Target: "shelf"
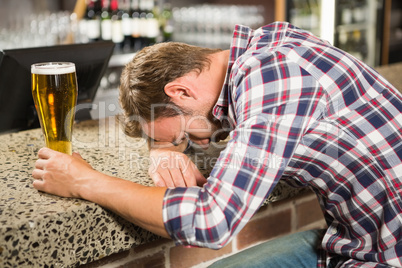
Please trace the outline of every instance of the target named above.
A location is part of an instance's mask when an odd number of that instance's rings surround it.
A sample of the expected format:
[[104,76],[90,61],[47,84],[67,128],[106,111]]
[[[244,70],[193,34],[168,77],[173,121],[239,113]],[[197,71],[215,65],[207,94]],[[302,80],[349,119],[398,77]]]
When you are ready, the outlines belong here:
[[367,30],[372,28],[372,26],[368,23],[355,23],[357,24],[340,25],[336,26],[338,32],[351,32],[357,30]]

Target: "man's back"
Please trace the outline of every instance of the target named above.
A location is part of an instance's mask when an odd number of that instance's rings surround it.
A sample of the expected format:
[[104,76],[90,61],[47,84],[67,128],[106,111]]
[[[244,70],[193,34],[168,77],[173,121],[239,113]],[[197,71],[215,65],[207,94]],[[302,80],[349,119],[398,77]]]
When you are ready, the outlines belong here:
[[[324,211],[329,227],[322,243],[328,257],[333,253],[351,258],[344,265],[370,265],[357,259],[366,260],[375,266],[378,261],[399,267],[402,253],[401,235],[402,213],[402,97],[398,91],[370,67],[342,51],[316,39],[306,32],[290,29],[273,47],[265,46],[275,58],[284,57],[279,62],[278,68],[289,69],[285,72],[292,73],[292,69],[299,67],[304,82],[309,76],[319,84],[302,84],[303,90],[293,90],[291,83],[295,76],[289,74],[289,86],[283,90],[288,91],[286,101],[291,103],[293,99],[298,99],[297,106],[294,110],[296,115],[292,120],[296,120],[301,106],[314,107],[309,116],[308,126],[304,128],[302,137],[283,175],[288,182],[309,185],[317,194]],[[261,52],[256,45],[255,55]],[[291,97],[292,94],[298,94],[297,98]],[[311,99],[307,100],[311,91]]]
[[[277,157],[284,167],[272,168],[263,176],[281,178],[291,184],[309,186],[317,193],[329,227],[321,245],[326,253],[321,262],[335,254],[343,257],[346,265],[374,267],[380,263],[401,267],[402,246],[397,243],[401,240],[402,214],[401,186],[402,181],[402,97],[398,91],[369,66],[305,31],[284,23],[274,23],[254,31],[240,25],[232,45],[232,53],[238,56],[232,60],[227,87],[230,117],[236,122],[235,140],[248,145],[247,151],[249,155],[260,155],[269,160],[268,164],[274,163],[273,158]],[[263,154],[261,149],[266,150],[267,154]],[[222,158],[229,158],[229,153]]]

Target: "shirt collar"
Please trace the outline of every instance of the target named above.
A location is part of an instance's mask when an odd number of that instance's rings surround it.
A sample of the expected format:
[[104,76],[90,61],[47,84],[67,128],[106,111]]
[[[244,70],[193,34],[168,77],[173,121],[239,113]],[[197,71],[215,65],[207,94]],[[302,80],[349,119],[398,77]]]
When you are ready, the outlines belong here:
[[232,67],[236,60],[246,51],[254,32],[251,28],[241,25],[236,25],[234,31],[232,41],[230,48],[230,52],[228,66],[225,79],[224,84],[217,102],[214,107],[212,112],[215,117],[220,120],[228,115],[229,97],[229,81],[232,79],[231,74]]

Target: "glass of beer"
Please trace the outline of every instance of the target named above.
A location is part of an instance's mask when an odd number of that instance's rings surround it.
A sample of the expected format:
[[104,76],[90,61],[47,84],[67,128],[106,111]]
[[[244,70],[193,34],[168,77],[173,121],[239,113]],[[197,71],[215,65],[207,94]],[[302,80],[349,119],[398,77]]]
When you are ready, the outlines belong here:
[[34,102],[46,143],[46,147],[67,154],[72,154],[72,143],[71,145],[72,134],[78,90],[76,75],[75,64],[68,62],[47,62],[45,63],[38,63],[31,65],[32,81],[32,93]]

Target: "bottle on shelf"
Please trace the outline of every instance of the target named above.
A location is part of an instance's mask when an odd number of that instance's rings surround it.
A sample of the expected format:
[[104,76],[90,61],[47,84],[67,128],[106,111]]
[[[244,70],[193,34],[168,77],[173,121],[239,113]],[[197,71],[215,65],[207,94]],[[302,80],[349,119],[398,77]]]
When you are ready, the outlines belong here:
[[137,51],[145,47],[161,41],[167,41],[171,40],[173,30],[173,19],[171,7],[165,4],[163,12],[159,12],[158,6],[155,4],[155,0],[87,0],[87,11],[83,22],[88,42],[101,40],[112,41],[116,44],[116,52],[121,53],[128,53],[133,51]]
[[139,0],[139,12],[140,10],[139,19],[139,31],[140,49],[149,45],[148,43],[147,36],[148,29],[147,28],[147,14],[149,10],[148,9],[148,0]]
[[132,36],[131,37],[132,31],[132,19],[130,9],[130,1],[128,0],[120,0],[119,2],[119,6],[122,13],[121,18],[122,16],[122,20],[121,24],[123,37],[124,39],[122,43],[122,49],[123,53],[127,53],[132,51],[131,43],[132,44],[131,40]]
[[160,31],[157,8],[155,5],[154,0],[141,0],[140,5],[140,9],[141,7],[142,11],[140,15],[141,24],[143,28],[141,32],[143,40],[143,46],[148,46],[154,44],[159,41]]
[[88,4],[87,5],[87,10],[84,19],[83,23],[86,28],[85,32],[87,37],[88,37],[88,41],[92,42],[95,41],[99,41],[101,37],[101,0],[89,0]]
[[108,41],[112,40],[112,25],[111,16],[110,1],[108,0],[102,0],[102,4],[101,23],[101,36],[102,40]]
[[124,38],[122,26],[122,15],[123,11],[119,8],[119,4],[118,0],[111,0],[110,7],[111,12],[112,32],[112,40],[115,44],[115,50],[119,52],[121,52],[121,51],[123,47]]
[[174,30],[174,23],[171,5],[168,3],[164,3],[162,13],[161,11],[160,18],[160,22],[161,28],[160,26],[163,36],[163,42],[172,41],[172,38]]
[[138,50],[142,47],[141,40],[141,35],[140,28],[141,30],[140,16],[141,12],[139,2],[139,0],[131,0],[131,5],[130,9],[132,22],[131,27],[131,47],[133,51],[137,51]]

